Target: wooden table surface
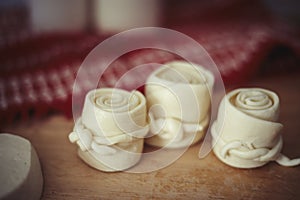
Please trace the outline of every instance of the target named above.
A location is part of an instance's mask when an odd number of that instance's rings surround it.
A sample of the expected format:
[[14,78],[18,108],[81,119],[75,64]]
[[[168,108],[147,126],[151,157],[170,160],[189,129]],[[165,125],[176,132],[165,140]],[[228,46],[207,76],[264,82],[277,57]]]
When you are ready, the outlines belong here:
[[[243,170],[230,167],[220,162],[212,152],[204,159],[198,160],[198,153],[201,143],[191,147],[173,164],[160,170],[148,173],[136,174],[122,172],[112,173],[104,173],[91,168],[84,164],[76,155],[76,146],[68,142],[68,135],[73,126],[73,121],[66,119],[62,116],[56,115],[43,120],[35,121],[9,126],[4,131],[23,136],[31,140],[39,155],[42,166],[44,178],[44,189],[42,199],[162,199],[285,199],[300,199],[300,167],[286,168],[272,162],[258,169]],[[281,111],[280,120],[284,125],[283,133],[284,145],[283,152],[291,158],[300,157],[300,79],[300,74],[296,73],[291,75],[275,76],[264,78],[258,78],[250,83],[237,86],[257,86],[266,88],[277,92],[281,100]]]

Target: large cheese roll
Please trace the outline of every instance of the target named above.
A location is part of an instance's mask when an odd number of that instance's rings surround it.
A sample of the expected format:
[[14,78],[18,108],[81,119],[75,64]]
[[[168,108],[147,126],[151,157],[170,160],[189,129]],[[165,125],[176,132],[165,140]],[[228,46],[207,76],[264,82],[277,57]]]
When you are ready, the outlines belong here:
[[144,137],[148,132],[148,125],[146,119],[146,101],[143,95],[137,91],[129,92],[120,89],[104,88],[90,91],[86,96],[85,102],[81,118],[78,119],[76,123],[73,131],[69,136],[70,141],[74,143],[76,142],[79,147],[78,152],[79,157],[91,166],[102,171],[118,171],[127,169],[135,165],[140,159],[143,148]]
[[199,141],[202,137],[210,120],[211,93],[214,81],[212,73],[200,66],[190,63],[182,61],[174,61],[163,65],[151,74],[146,83],[146,92],[147,104],[150,120],[150,134],[146,140],[148,144],[159,147],[174,148],[179,148],[186,147]]
[[280,153],[282,149],[282,139],[280,132],[283,126],[282,124],[278,122],[279,110],[279,97],[273,92],[265,89],[257,88],[245,88],[241,89],[237,89],[230,92],[224,97],[220,104],[217,119],[213,124],[211,131],[213,138],[213,148],[214,152],[219,159],[228,165],[239,168],[252,168],[264,165],[270,161],[276,161],[280,164],[286,166],[294,166],[300,164],[300,159],[291,160]]

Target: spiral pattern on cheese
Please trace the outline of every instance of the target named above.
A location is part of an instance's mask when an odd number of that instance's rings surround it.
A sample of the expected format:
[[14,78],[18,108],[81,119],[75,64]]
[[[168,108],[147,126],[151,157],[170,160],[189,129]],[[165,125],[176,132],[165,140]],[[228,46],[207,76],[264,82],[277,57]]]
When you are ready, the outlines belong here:
[[77,121],[73,131],[69,136],[70,141],[74,143],[76,142],[79,147],[78,154],[86,163],[95,168],[104,171],[121,171],[133,166],[139,161],[143,147],[143,139],[149,130],[146,118],[146,101],[143,95],[137,91],[129,92],[121,89],[105,88],[90,91],[86,96],[82,116]]
[[176,148],[186,147],[200,140],[209,122],[210,116],[211,93],[214,82],[214,78],[212,73],[200,66],[190,63],[182,61],[175,61],[165,64],[151,74],[146,83],[146,94],[148,110],[151,124],[150,125],[150,133],[149,138],[146,139],[146,143],[157,147]]
[[241,111],[252,116],[265,120],[276,121],[278,117],[279,107],[279,99],[277,95],[271,92],[265,91],[267,90],[247,89],[249,90],[242,91],[237,94],[236,98],[231,98],[230,100],[232,103],[234,105]]
[[134,109],[140,102],[137,96],[135,95],[130,95],[126,93],[128,92],[124,92],[124,94],[121,94],[121,92],[112,94],[112,92],[107,90],[102,92],[101,95],[99,94],[92,97],[95,105],[100,109],[104,111],[111,112],[125,112]]
[[294,166],[300,164],[300,159],[291,160],[280,153],[282,149],[282,138],[280,134],[283,125],[278,122],[279,110],[279,97],[273,92],[265,89],[257,88],[243,88],[231,91],[224,97],[220,104],[217,119],[213,124],[211,131],[213,139],[213,149],[218,158],[225,163],[231,166],[239,168],[253,168],[262,166],[271,161],[276,161],[280,164],[286,166]]

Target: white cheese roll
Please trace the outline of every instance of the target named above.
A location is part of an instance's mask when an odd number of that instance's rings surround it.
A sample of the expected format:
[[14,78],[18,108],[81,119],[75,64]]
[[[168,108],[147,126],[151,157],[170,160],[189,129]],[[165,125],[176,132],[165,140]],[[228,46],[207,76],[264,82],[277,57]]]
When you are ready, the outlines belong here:
[[282,144],[282,140],[280,132],[283,126],[282,124],[278,122],[279,110],[279,97],[273,92],[265,89],[257,88],[244,88],[233,90],[227,94],[220,103],[217,120],[213,124],[211,131],[213,138],[213,144],[214,152],[219,159],[225,163],[234,167],[243,168],[252,168],[264,165],[270,161],[275,160],[282,165],[289,166],[293,166],[299,163],[300,160],[290,160],[281,154]]
[[177,148],[186,147],[200,140],[202,137],[210,120],[211,91],[212,91],[214,80],[212,73],[200,66],[182,61],[174,61],[163,65],[151,74],[146,83],[146,92],[147,104],[151,123],[150,128],[151,135],[145,142],[156,147]]
[[104,171],[117,171],[124,170],[133,166],[139,161],[142,152],[144,139],[143,139],[148,132],[148,126],[146,118],[146,101],[143,95],[137,91],[129,92],[120,89],[106,88],[91,90],[86,96],[83,110],[81,118],[77,120],[73,131],[69,137],[70,141],[78,144],[79,147],[78,154],[86,163],[95,168]]

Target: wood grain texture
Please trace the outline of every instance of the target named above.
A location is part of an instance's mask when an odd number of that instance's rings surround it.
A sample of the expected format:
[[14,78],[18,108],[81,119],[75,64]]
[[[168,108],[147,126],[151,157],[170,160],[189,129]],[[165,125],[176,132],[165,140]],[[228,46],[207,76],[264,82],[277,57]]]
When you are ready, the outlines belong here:
[[[282,199],[300,199],[300,167],[288,168],[280,166],[275,163],[270,163],[258,169],[243,170],[232,168],[220,162],[212,152],[204,159],[199,160],[197,156],[201,143],[195,145],[189,148],[185,154],[173,164],[163,169],[149,173],[133,174],[121,172],[113,173],[104,173],[91,168],[84,164],[76,155],[76,146],[69,143],[67,136],[73,127],[73,121],[60,116],[54,116],[42,121],[36,121],[7,127],[4,131],[23,136],[31,140],[39,155],[43,170],[44,178],[44,189],[42,199],[159,199]],[[281,102],[281,121],[284,125],[283,133],[284,145],[283,153],[292,158],[300,155],[300,105],[300,74],[260,78],[247,84],[235,86],[233,88],[245,86],[258,86],[273,90],[279,95]]]

